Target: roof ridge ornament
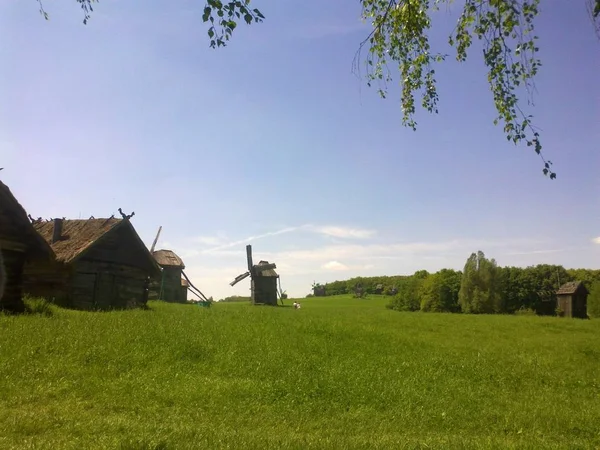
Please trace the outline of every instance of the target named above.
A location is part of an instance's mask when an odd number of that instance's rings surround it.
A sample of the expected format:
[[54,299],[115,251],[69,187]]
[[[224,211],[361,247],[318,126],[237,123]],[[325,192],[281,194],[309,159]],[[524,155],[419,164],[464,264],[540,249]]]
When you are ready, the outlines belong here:
[[135,212],[130,213],[132,214],[127,215],[124,213],[123,212],[121,208],[118,208],[118,211],[121,215],[124,220],[128,220],[135,215]]

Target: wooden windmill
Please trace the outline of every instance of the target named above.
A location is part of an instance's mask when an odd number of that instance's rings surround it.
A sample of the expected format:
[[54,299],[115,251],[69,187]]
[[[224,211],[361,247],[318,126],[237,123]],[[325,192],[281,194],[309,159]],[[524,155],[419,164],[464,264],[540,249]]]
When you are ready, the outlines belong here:
[[232,286],[249,277],[251,278],[251,300],[253,304],[263,304],[276,306],[278,301],[278,281],[279,275],[275,272],[276,264],[265,261],[261,261],[254,266],[252,256],[252,249],[251,245],[246,245],[246,251],[247,255],[248,271],[237,276],[230,284]]
[[184,271],[185,265],[182,259],[172,250],[163,249],[154,251],[162,229],[161,225],[152,245],[150,251],[155,260],[162,269],[162,277],[160,283],[154,283],[150,289],[152,299],[158,299],[173,302],[187,303],[187,291],[198,297],[203,304],[210,304],[210,300],[190,281]]

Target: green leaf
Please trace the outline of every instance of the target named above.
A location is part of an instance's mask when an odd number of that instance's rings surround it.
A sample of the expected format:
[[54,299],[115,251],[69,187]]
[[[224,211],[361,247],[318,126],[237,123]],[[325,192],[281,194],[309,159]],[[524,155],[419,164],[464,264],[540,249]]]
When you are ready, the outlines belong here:
[[203,22],[207,22],[211,13],[211,8],[207,6],[207,7],[204,8],[202,19],[203,19]]

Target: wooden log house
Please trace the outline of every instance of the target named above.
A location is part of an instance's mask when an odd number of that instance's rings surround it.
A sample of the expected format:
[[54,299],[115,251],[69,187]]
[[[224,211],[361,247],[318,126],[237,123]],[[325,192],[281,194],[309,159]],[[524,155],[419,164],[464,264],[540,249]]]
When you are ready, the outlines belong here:
[[0,181],[0,246],[4,269],[0,274],[4,279],[0,281],[4,287],[3,293],[0,297],[0,310],[15,312],[22,312],[26,309],[22,299],[22,286],[23,268],[26,262],[39,260],[43,261],[52,259],[53,253],[50,247],[35,230],[25,211],[5,184]]
[[34,227],[51,246],[56,256],[54,260],[45,264],[26,264],[24,276],[24,286],[31,295],[45,297],[63,306],[77,309],[92,310],[124,309],[142,306],[147,302],[149,282],[153,279],[161,279],[161,270],[129,220],[130,216],[126,216],[122,219],[110,218],[93,218],[85,220],[56,219],[34,223]]

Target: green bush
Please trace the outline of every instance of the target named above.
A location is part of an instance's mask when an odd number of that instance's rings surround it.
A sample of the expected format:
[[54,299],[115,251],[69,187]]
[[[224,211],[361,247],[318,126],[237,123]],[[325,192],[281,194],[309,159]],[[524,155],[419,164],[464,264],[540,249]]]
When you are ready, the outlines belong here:
[[399,281],[398,286],[398,294],[393,298],[388,306],[389,309],[400,311],[417,311],[420,309],[421,299],[421,293],[423,284],[429,275],[426,271],[418,271],[413,275]]
[[36,314],[49,317],[53,315],[53,310],[54,306],[50,302],[43,298],[34,298],[25,296],[24,300],[26,312],[30,314]]
[[521,308],[514,312],[515,315],[524,316],[534,316],[536,315],[536,311],[530,308],[529,308],[522,306]]

